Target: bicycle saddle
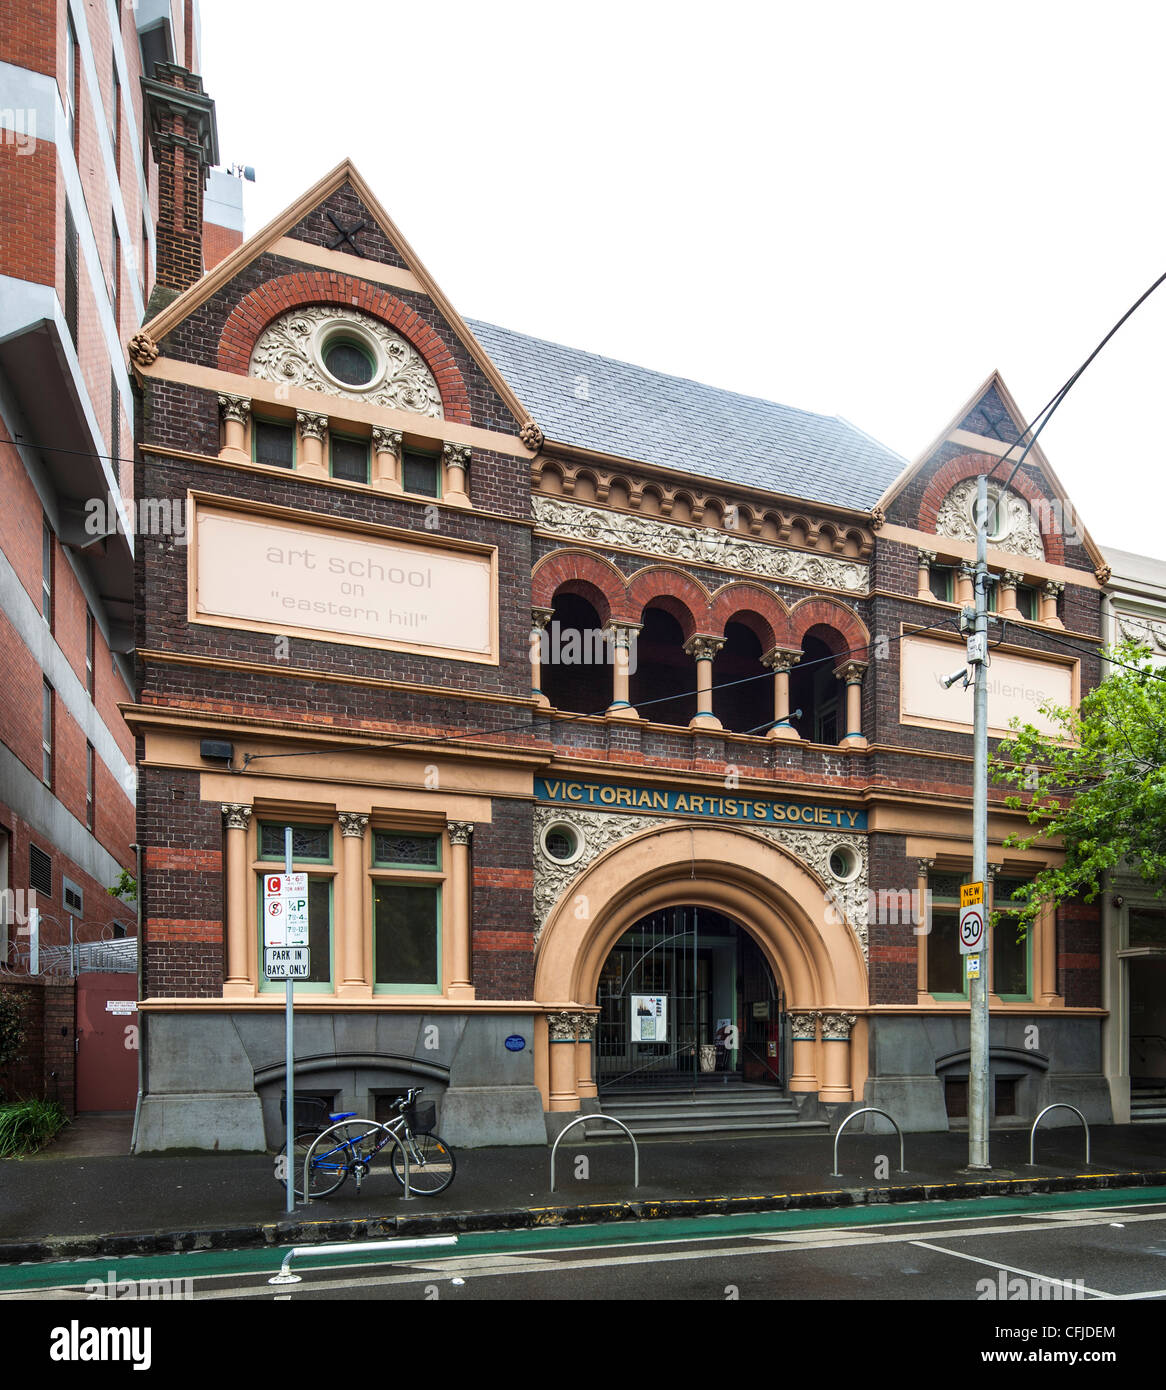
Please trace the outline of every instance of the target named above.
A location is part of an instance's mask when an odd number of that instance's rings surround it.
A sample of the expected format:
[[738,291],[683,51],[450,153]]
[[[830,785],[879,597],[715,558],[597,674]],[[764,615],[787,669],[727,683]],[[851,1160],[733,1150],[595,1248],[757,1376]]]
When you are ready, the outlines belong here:
[[329,1115],[329,1118],[332,1123],[336,1123],[345,1119],[354,1117],[358,1112],[344,1112],[342,1113],[334,1113]]

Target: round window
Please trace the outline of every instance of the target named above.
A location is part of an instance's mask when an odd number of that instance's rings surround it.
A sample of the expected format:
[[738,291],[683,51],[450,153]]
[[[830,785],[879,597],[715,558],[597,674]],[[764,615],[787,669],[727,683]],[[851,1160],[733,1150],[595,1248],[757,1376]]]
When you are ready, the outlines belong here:
[[849,881],[855,877],[859,871],[860,863],[857,853],[851,846],[841,844],[836,846],[831,850],[828,861],[829,871],[834,878],[843,882]]
[[338,337],[328,342],[323,355],[324,365],[333,377],[344,384],[355,387],[365,386],[372,381],[375,371],[375,362],[368,352],[351,339]]
[[544,850],[549,857],[560,863],[571,863],[581,855],[584,845],[582,835],[575,827],[566,823],[557,823],[549,826],[543,831],[542,842]]

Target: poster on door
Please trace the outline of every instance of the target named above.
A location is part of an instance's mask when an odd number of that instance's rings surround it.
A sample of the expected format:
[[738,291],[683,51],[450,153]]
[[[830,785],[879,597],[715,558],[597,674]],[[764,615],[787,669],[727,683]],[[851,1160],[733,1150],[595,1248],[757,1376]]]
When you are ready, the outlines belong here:
[[658,1043],[667,1041],[667,996],[659,995],[631,995],[631,1042],[636,1043]]

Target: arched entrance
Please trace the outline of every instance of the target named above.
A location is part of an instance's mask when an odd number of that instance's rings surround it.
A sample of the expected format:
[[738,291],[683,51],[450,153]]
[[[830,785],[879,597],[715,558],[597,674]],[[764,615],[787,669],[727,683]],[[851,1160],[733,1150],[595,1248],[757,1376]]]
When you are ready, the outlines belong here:
[[731,1080],[781,1086],[788,1077],[787,1028],[781,990],[760,948],[747,930],[722,912],[695,904],[680,904],[641,917],[614,945],[604,964],[596,994],[600,1011],[595,1027],[594,1077],[600,1096],[661,1087],[689,1086],[693,1089],[726,1084]]
[[[740,927],[743,922],[766,963],[790,1021],[789,1071],[782,1084],[791,1092],[816,1093],[823,1102],[848,1102],[861,1095],[866,1076],[867,969],[860,936],[843,917],[820,875],[789,846],[751,828],[668,821],[644,822],[628,816],[626,832],[561,886],[541,928],[535,964],[535,998],[544,1010],[536,1045],[536,1079],[550,1112],[576,1111],[596,1094],[592,1060],[600,984],[608,957],[626,933],[650,916],[684,905],[718,914]],[[578,826],[582,840],[609,836],[616,817],[595,821],[583,815]]]

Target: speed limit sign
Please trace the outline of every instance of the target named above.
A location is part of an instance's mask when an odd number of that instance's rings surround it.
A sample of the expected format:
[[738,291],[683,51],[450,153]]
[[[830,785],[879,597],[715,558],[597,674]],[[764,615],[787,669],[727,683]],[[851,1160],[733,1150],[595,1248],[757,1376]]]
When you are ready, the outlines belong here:
[[984,905],[975,905],[960,909],[959,932],[960,948],[961,954],[977,954],[983,949],[984,935]]

